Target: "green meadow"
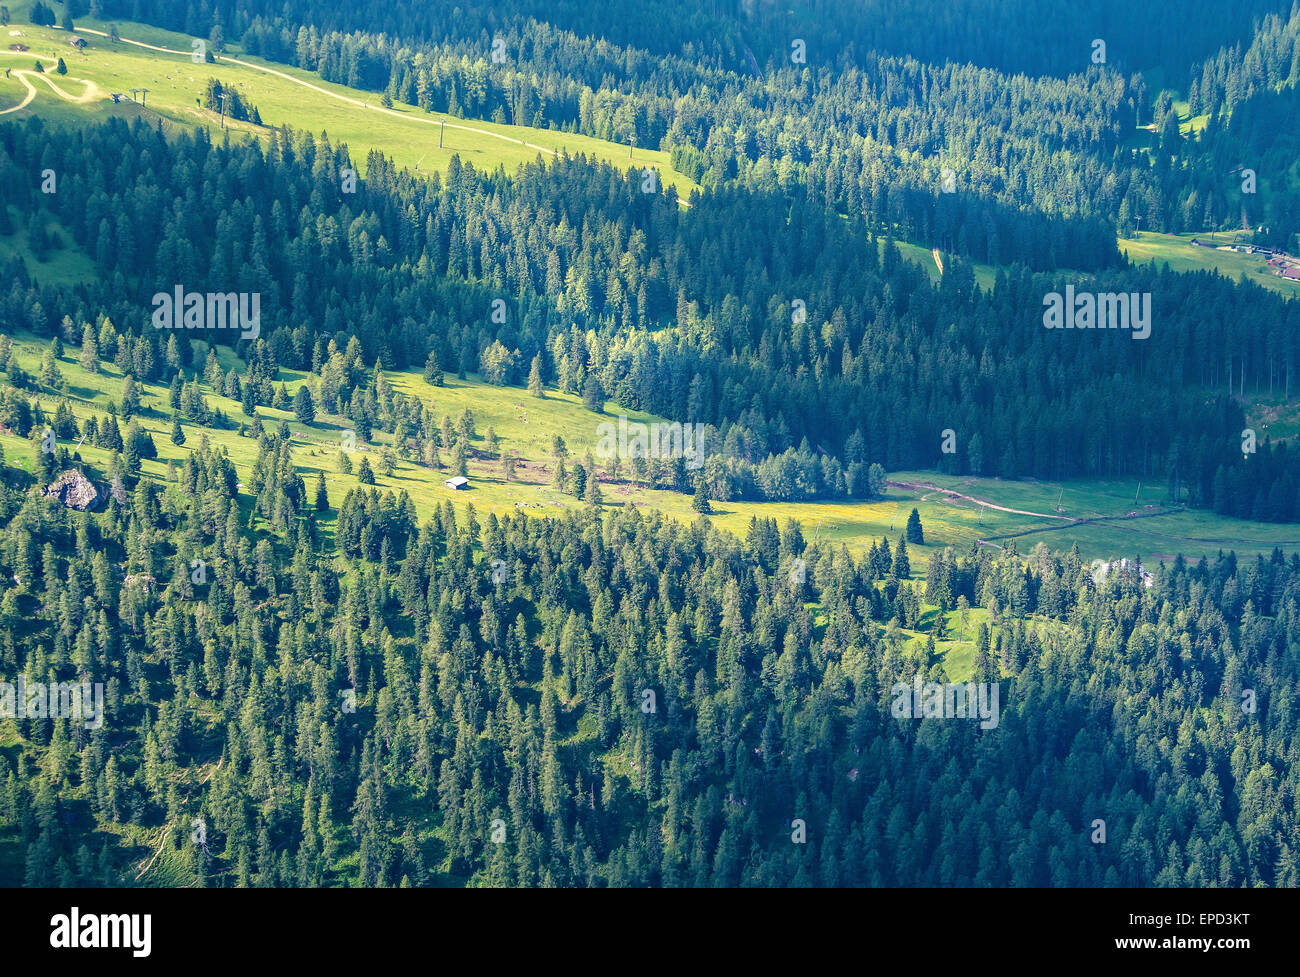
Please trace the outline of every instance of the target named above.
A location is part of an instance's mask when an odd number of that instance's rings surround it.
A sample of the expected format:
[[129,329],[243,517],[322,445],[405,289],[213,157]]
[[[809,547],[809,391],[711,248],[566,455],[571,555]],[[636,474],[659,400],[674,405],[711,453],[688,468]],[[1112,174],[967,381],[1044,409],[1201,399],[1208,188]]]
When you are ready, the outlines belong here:
[[[68,32],[25,24],[28,4],[12,5],[13,22],[6,33],[6,41],[26,44],[31,50],[20,54],[0,49],[0,67],[31,70],[39,59],[49,72],[62,56],[69,73],[51,77],[65,93],[81,96],[86,80],[94,85],[99,97],[84,104],[61,98],[46,85],[37,84],[37,97],[25,108],[0,117],[6,121],[36,115],[48,120],[75,122],[117,115],[136,116],[187,128],[205,127],[221,137],[221,116],[200,105],[209,77],[238,86],[260,113],[264,126],[225,120],[232,138],[270,138],[276,126],[329,134],[332,143],[346,143],[361,173],[369,149],[379,150],[400,166],[425,172],[444,171],[453,154],[482,170],[508,169],[537,160],[582,153],[624,169],[656,169],[664,186],[672,185],[685,200],[698,185],[671,167],[667,152],[634,148],[574,133],[454,117],[395,102],[390,111],[380,106],[380,95],[327,82],[314,73],[245,56],[235,44],[213,64],[195,63],[190,54],[194,38],[130,22],[78,19],[76,32],[91,45],[83,52],[70,47]],[[27,90],[17,78],[0,79],[0,111],[20,104]],[[131,101],[130,89],[148,88],[144,107]],[[115,24],[123,40],[116,43],[94,32],[106,33]],[[126,101],[114,105],[109,95],[124,92]],[[164,48],[167,52],[134,45],[129,40]],[[7,36],[17,29],[22,37]]]
[[15,254],[22,257],[30,274],[40,283],[52,285],[72,285],[93,281],[97,273],[94,263],[73,241],[71,235],[55,220],[48,220],[44,228],[54,244],[40,261],[34,256],[22,218],[16,208],[9,207],[10,225],[16,229],[12,235],[0,236],[0,261],[6,261]]
[[1272,274],[1262,256],[1191,246],[1193,238],[1219,245],[1233,244],[1236,234],[1219,232],[1212,235],[1208,232],[1173,234],[1144,232],[1136,238],[1119,238],[1119,247],[1136,265],[1154,261],[1158,266],[1167,264],[1173,272],[1213,271],[1237,281],[1249,281],[1290,298],[1300,296],[1300,284]]
[[[553,463],[551,445],[556,435],[564,438],[572,460],[580,461],[598,442],[598,425],[626,414],[630,422],[661,419],[609,403],[603,416],[587,410],[576,396],[550,389],[539,399],[522,388],[494,386],[473,378],[446,377],[445,386],[432,386],[414,372],[390,371],[384,375],[395,390],[429,404],[436,414],[456,417],[468,407],[475,416],[474,452],[468,463],[470,490],[455,491],[444,486],[450,471],[400,460],[390,477],[375,471],[377,489],[408,492],[423,522],[446,500],[462,512],[471,504],[481,519],[489,512],[547,516],[584,504],[552,487]],[[606,461],[597,459],[606,511],[626,506],[657,510],[684,522],[706,517],[720,528],[743,536],[752,516],[797,520],[809,542],[843,543],[859,555],[880,535],[896,539],[913,504],[919,507],[926,525],[927,545],[911,548],[914,577],[923,580],[929,553],[947,545],[967,546],[978,534],[966,527],[960,510],[948,510],[921,491],[893,489],[885,501],[869,503],[811,503],[714,502],[715,514],[704,517],[693,511],[689,495],[640,487],[612,474]],[[172,414],[166,385],[140,382],[141,410],[136,419],[152,436],[159,458],[143,460],[140,475],[166,484],[169,461],[179,465],[204,439],[228,455],[243,480],[257,457],[257,447],[240,404],[199,381],[211,409],[220,409],[235,427],[219,428],[183,423],[184,446],[171,441]],[[299,423],[291,412],[260,406],[256,411],[265,429],[289,425],[293,458],[310,489],[317,472],[324,472],[332,506],[338,506],[347,492],[360,486],[357,477],[338,470],[344,432],[351,427],[343,418],[320,414],[310,426]],[[95,414],[104,420],[121,395],[125,376],[108,362],[91,374],[77,364],[78,349],[69,345],[58,362],[60,386],[29,391],[51,415],[58,401],[66,398],[80,422]],[[946,614],[949,638],[936,643],[936,655],[955,679],[969,674],[976,624],[988,621],[987,610],[971,609],[963,626],[955,610]],[[32,473],[40,447],[39,432],[26,440],[0,431],[6,462]],[[46,345],[30,336],[14,336],[15,359],[29,376],[37,377]],[[903,648],[920,652],[939,609],[928,606],[916,632],[894,626],[890,632]],[[377,454],[392,436],[377,432],[372,442],[347,452],[354,468],[367,456],[377,470]],[[111,460],[106,450],[83,444],[66,446],[101,473]],[[505,481],[498,457],[507,450],[520,459],[516,480]],[[303,373],[282,369],[276,379],[292,394],[304,380]],[[317,522],[328,545],[332,543],[336,512],[332,509]],[[499,454],[489,457],[483,446],[490,428],[499,439]],[[240,366],[230,349],[217,347],[223,367]],[[241,490],[241,505],[249,512],[253,500]],[[196,361],[206,358],[207,346],[198,343]]]
[[[859,555],[881,536],[897,539],[913,506],[919,510],[927,541],[912,558],[922,575],[930,550],[950,545],[963,549],[980,540],[1026,552],[1041,542],[1057,552],[1077,544],[1086,560],[1138,554],[1151,561],[1181,553],[1193,558],[1231,549],[1247,554],[1270,552],[1274,545],[1300,545],[1300,531],[1290,540],[1286,527],[1225,518],[1168,505],[1163,484],[1097,479],[1058,483],[947,476],[930,472],[893,472],[885,499],[809,502],[713,501],[710,522],[742,537],[752,517],[796,520],[808,540],[842,544]],[[615,476],[609,461],[598,456],[599,425],[625,413],[630,422],[653,422],[661,419],[609,402],[602,416],[587,410],[576,396],[549,388],[541,399],[521,388],[447,376],[444,387],[431,386],[416,372],[388,371],[385,376],[395,391],[424,401],[437,416],[458,417],[467,407],[475,414],[476,432],[469,464],[470,490],[453,491],[443,484],[451,472],[400,459],[391,477],[376,472],[377,487],[409,493],[422,520],[447,499],[460,508],[472,504],[479,513],[547,515],[581,503],[553,487],[552,441],[563,437],[572,461],[594,452],[606,509],[627,506],[658,510],[685,523],[699,518],[687,494],[646,488],[630,481],[626,464]],[[143,475],[164,480],[169,460],[180,464],[203,438],[226,451],[243,477],[251,467],[258,451],[240,404],[200,383],[211,409],[220,409],[234,426],[221,429],[182,423],[186,444],[177,447],[170,439],[172,417],[166,385],[141,383],[141,424],[151,433],[160,457],[143,461]],[[289,423],[294,461],[309,482],[324,471],[333,504],[359,484],[355,476],[339,472],[339,456],[349,424],[341,417],[319,414],[311,426],[298,423],[291,411],[257,407],[263,427]],[[124,377],[111,363],[90,374],[77,365],[77,349],[69,346],[60,362],[62,389],[41,388],[36,395],[48,413],[66,396],[80,421],[94,414],[104,417],[121,395]],[[29,377],[37,377],[45,346],[34,337],[15,336],[15,357]],[[8,461],[33,471],[38,443],[0,433]],[[392,437],[377,431],[372,442],[348,452],[354,468],[367,453],[373,460]],[[106,451],[82,444],[81,457],[102,472],[109,461]],[[277,379],[291,395],[305,379],[301,372],[282,369]],[[514,480],[505,481],[499,456],[508,450],[520,461]],[[500,445],[494,455],[484,447],[488,430],[494,431]],[[224,368],[239,365],[230,349],[219,348]],[[196,362],[201,363],[208,350],[199,342]]]

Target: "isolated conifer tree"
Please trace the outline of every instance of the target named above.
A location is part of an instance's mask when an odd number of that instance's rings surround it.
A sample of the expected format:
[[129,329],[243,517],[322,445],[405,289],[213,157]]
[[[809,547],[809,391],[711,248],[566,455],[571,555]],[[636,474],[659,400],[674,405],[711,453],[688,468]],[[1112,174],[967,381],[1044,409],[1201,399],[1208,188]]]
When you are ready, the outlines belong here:
[[308,425],[312,424],[315,418],[315,405],[310,391],[305,383],[299,386],[294,396],[294,412],[299,422]]
[[93,374],[97,372],[98,366],[98,345],[93,327],[86,323],[83,329],[81,351],[79,358],[79,365],[85,371]]
[[532,360],[528,382],[528,390],[534,396],[540,398],[544,397],[544,386],[541,371],[541,354],[537,353]]
[[584,406],[595,413],[604,413],[605,395],[598,380],[594,375],[589,373],[584,384],[582,395]]
[[924,545],[924,540],[923,529],[918,510],[913,508],[906,523],[906,536],[907,542],[917,545]]
[[140,408],[140,400],[137,386],[132,376],[128,375],[124,382],[121,403],[121,414],[124,419],[129,420],[137,414]]
[[434,386],[444,386],[444,374],[440,366],[436,351],[430,351],[425,363],[423,375],[425,381]]
[[374,474],[369,463],[368,459],[363,457],[358,472],[358,480],[361,484],[368,485],[374,485],[376,482]]
[[330,506],[326,484],[324,479],[323,472],[318,472],[317,482],[315,488],[315,506],[317,511],[321,513],[327,512]]
[[712,512],[704,477],[697,478],[692,506],[693,510],[697,512],[707,514]]
[[186,439],[181,426],[179,418],[174,416],[171,434],[171,439],[173,443],[179,446],[184,444]]
[[41,383],[49,387],[58,387],[62,380],[62,375],[57,364],[57,358],[53,350],[46,350],[43,355],[41,371]]

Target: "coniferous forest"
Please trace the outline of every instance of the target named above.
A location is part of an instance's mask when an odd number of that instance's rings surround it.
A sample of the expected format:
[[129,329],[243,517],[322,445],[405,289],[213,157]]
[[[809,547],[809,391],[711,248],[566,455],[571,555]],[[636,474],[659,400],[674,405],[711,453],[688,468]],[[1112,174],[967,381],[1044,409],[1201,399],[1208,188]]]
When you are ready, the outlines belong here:
[[[183,113],[114,101],[82,116],[22,60],[0,141],[0,884],[38,888],[591,887],[1295,888],[1300,885],[1300,543],[1299,292],[1285,272],[1300,243],[1295,121],[1300,105],[1300,9],[1287,1],[972,0],[532,2],[353,0],[70,0],[0,9],[28,32],[82,29],[91,53],[68,57],[66,89],[118,37],[209,44]],[[311,116],[283,117],[274,94],[222,73],[238,57],[394,112],[505,131],[518,144],[555,132],[598,141],[510,166],[467,151],[424,169],[397,163],[397,146],[354,149]],[[677,450],[611,460],[597,447],[601,423],[675,426]],[[1136,319],[1044,329],[1050,295],[1085,293]],[[68,711],[72,686],[98,689],[98,722]],[[1115,499],[1116,514],[1065,508],[1085,487]],[[1038,511],[1017,491],[1062,486],[1056,510]]]

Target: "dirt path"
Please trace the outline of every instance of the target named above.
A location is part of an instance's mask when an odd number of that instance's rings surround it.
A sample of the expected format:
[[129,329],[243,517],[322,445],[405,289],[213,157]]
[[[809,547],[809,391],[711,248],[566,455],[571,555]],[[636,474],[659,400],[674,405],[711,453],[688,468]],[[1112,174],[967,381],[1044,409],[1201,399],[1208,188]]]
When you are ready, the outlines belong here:
[[[548,147],[528,142],[522,139],[437,117],[424,118],[378,105],[372,106],[368,102],[335,92],[281,71],[234,57],[213,55],[217,61],[238,65],[285,80],[325,96],[345,103],[369,112],[374,112],[411,122],[466,131],[534,149],[557,159],[563,158],[564,154]],[[194,53],[161,47],[119,36],[119,42],[150,50],[190,58]],[[103,37],[110,36],[104,32],[86,28],[78,28],[78,32]],[[689,203],[679,197],[679,203],[689,208]]]
[[[479,128],[451,122],[444,122],[439,118],[422,118],[380,106],[372,106],[364,101],[332,91],[281,71],[230,56],[214,56],[219,61],[242,66],[283,79],[329,97],[363,109],[418,123],[468,131],[535,149],[558,159],[561,154],[555,150],[506,135]],[[191,58],[192,52],[181,51],[148,44],[119,36],[119,42],[154,51]],[[92,34],[104,37],[110,36],[103,32],[86,28],[78,28],[79,33]]]
[[[1159,509],[1155,511],[1130,512],[1122,515],[1077,517],[1015,509],[940,487],[929,482],[907,482],[888,480],[886,485],[912,490],[925,490],[928,497],[935,494],[970,502],[995,511],[1057,521],[1058,525],[1031,527],[1023,530],[987,536],[977,540],[982,545],[994,546],[993,540],[1007,540],[1087,525],[1113,524],[1128,531],[1178,541],[1193,543],[1259,545],[1256,540],[1183,536],[1139,528],[1128,524],[1136,520],[1176,514],[1179,509]],[[1300,545],[1300,541],[1279,541],[1279,545]]]
[[[10,76],[15,78],[26,88],[27,94],[18,105],[0,111],[0,115],[16,112],[28,106],[37,95],[37,88],[32,83],[32,78],[44,81],[54,93],[64,100],[76,104],[86,104],[106,97],[96,83],[87,79],[80,79],[69,76],[57,76],[71,82],[80,82],[86,89],[81,96],[72,95],[62,89],[48,72],[37,72],[31,69],[23,69],[13,68]],[[30,58],[30,52],[16,52],[2,51],[0,55]]]
[[19,104],[8,109],[0,110],[0,115],[3,115],[19,111],[29,105],[33,100],[37,94],[37,90],[25,77],[26,72],[18,72],[15,76],[23,85],[26,89],[26,95]]
[[944,268],[940,251],[936,248],[934,248],[931,253],[937,267],[940,276],[944,275]]
[[1006,513],[1057,520],[1070,523],[1082,521],[1077,518],[1055,514],[1042,513],[1005,507],[985,500],[944,488],[928,482],[917,483],[888,480],[886,485],[913,490],[925,490],[943,495],[947,497],[961,499],[978,505],[985,508]]

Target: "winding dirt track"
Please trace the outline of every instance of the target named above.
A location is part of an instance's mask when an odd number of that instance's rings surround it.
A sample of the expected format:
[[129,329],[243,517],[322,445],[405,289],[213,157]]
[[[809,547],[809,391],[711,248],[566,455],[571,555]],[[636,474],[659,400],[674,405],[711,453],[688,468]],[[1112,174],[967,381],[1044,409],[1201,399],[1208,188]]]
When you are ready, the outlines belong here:
[[16,72],[15,77],[23,84],[26,89],[26,95],[22,101],[17,105],[7,109],[0,110],[0,115],[3,115],[19,111],[29,105],[35,97],[37,93],[36,89],[25,77],[26,72]]
[[[7,116],[11,112],[17,112],[28,107],[36,96],[36,86],[30,82],[33,77],[48,85],[55,94],[65,101],[69,101],[75,105],[84,105],[107,97],[98,85],[86,78],[74,78],[70,75],[56,75],[70,82],[78,82],[87,88],[81,95],[70,95],[63,90],[48,71],[35,71],[29,68],[14,68],[9,70],[13,78],[17,78],[28,92],[18,104],[6,109],[0,109],[0,116]],[[0,51],[0,56],[26,58],[26,60],[36,60],[30,51]]]
[[955,498],[965,500],[986,508],[1006,513],[1071,522],[1080,522],[1077,518],[1054,514],[1036,512],[1005,507],[988,501],[947,489],[942,488],[930,482],[907,482],[888,480],[886,485],[913,490],[923,489],[941,494],[950,498]]
[[[74,104],[85,104],[107,97],[93,81],[64,76],[68,82],[78,82],[85,86],[85,90],[81,96],[72,95],[62,89],[48,72],[37,72],[31,69],[16,69],[11,69],[11,76],[17,79],[26,89],[26,95],[19,104],[0,111],[0,115],[16,112],[28,106],[37,95],[37,88],[32,84],[31,79],[43,80],[61,99]],[[0,51],[1,56],[31,58],[30,52]]]
[[[385,114],[408,121],[437,126],[445,124],[441,119],[420,117],[377,106],[371,106],[364,101],[334,92],[280,71],[237,58],[213,55],[217,61],[235,64],[286,80],[326,96],[366,110]],[[446,127],[468,131],[532,148],[557,158],[561,155],[555,150],[488,130],[446,121]],[[190,58],[194,52],[176,50],[119,37],[119,42],[150,50]],[[105,37],[110,35],[101,31],[78,27],[77,32]]]
[[[372,105],[364,101],[338,93],[278,70],[234,57],[213,55],[216,61],[238,65],[291,82],[332,99],[343,102],[366,111],[379,113],[410,122],[470,132],[533,149],[557,159],[562,157],[562,153],[547,147],[492,131],[447,120],[441,117],[425,118],[407,113]],[[133,40],[119,36],[119,42],[154,51],[189,58],[193,58],[193,52],[171,49]],[[109,37],[107,33],[87,28],[77,28],[78,33]],[[679,196],[678,201],[682,206],[689,207],[689,203]]]

